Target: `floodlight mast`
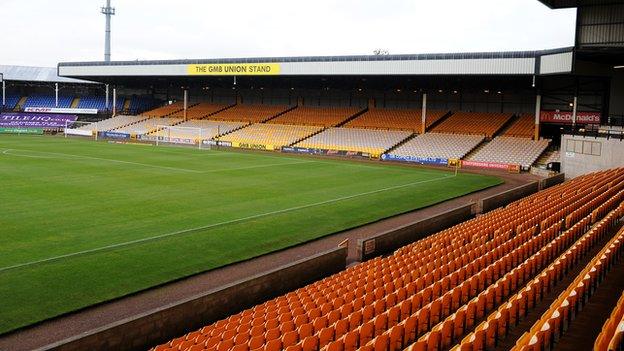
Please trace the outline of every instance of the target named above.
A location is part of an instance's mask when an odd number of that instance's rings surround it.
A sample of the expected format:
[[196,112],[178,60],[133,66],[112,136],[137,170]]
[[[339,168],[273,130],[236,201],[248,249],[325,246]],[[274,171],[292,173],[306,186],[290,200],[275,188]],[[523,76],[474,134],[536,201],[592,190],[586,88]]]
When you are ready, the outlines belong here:
[[101,8],[101,13],[106,16],[105,37],[105,44],[104,61],[109,62],[110,60],[111,52],[110,54],[111,48],[110,40],[111,24],[111,16],[115,14],[115,8],[111,7],[110,4],[111,0],[106,0],[106,6]]

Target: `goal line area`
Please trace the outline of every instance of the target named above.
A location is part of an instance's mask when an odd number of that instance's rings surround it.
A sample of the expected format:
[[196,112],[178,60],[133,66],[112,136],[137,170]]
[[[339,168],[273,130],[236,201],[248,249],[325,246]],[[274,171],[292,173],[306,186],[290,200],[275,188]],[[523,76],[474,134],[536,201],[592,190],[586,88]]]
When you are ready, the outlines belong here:
[[203,142],[211,138],[212,134],[210,130],[204,128],[181,126],[159,125],[154,133],[155,137],[155,145],[158,146],[165,144],[195,145],[199,149],[210,149],[210,143]]

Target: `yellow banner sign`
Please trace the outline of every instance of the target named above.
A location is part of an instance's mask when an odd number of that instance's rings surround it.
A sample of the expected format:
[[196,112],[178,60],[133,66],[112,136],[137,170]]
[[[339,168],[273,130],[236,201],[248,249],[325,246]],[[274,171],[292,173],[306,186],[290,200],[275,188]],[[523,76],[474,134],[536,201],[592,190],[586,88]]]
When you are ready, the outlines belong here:
[[261,150],[273,150],[275,149],[274,145],[255,144],[247,143],[232,142],[232,147]]
[[192,64],[187,66],[187,73],[190,75],[217,75],[222,76],[245,75],[279,75],[280,73],[281,67],[279,63],[259,63],[255,64]]

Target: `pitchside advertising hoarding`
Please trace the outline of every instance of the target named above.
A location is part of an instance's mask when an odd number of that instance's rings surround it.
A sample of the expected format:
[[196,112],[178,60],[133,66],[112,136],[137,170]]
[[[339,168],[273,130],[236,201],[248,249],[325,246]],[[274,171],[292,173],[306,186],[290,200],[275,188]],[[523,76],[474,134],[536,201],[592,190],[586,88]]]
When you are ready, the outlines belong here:
[[430,157],[423,157],[404,155],[386,154],[381,155],[381,159],[387,161],[394,161],[409,162],[423,164],[436,165],[440,165],[444,166],[448,165],[448,159],[444,158]]
[[[549,123],[568,124],[572,124],[572,117],[573,113],[570,111],[549,111],[543,110],[540,114],[540,122]],[[601,114],[598,112],[577,112],[576,121],[577,124],[600,124],[600,120]]]
[[369,153],[357,151],[339,150],[322,149],[299,147],[282,147],[281,150],[282,152],[291,153],[310,154],[321,155],[338,156],[357,157],[370,158],[374,156]]
[[28,107],[24,109],[25,112],[44,113],[67,114],[97,114],[99,109],[72,108],[59,108],[37,107]]
[[101,138],[121,139],[129,139],[131,138],[131,134],[118,132],[114,132],[104,131],[99,134]]
[[14,113],[4,113],[0,114],[0,127],[23,127],[30,128],[28,127],[37,128],[64,128],[69,123],[73,123],[78,119],[78,115],[59,115],[43,113],[30,113],[26,112],[20,113],[12,112]]
[[520,165],[514,164],[509,164],[493,162],[475,161],[466,160],[462,160],[461,163],[462,167],[472,167],[479,168],[492,169],[505,170],[511,173],[520,173]]
[[43,134],[43,129],[41,128],[33,128],[13,127],[0,127],[0,134],[39,134],[39,135]]

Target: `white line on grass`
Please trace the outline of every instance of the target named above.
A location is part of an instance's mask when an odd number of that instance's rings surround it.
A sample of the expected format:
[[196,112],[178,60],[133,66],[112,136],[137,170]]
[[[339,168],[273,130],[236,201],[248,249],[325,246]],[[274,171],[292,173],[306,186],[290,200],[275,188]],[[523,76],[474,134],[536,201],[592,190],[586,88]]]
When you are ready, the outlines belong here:
[[288,165],[302,164],[309,163],[315,163],[317,162],[312,160],[309,160],[305,161],[294,162],[284,163],[278,163],[268,164],[258,165],[252,166],[240,167],[225,169],[218,169],[203,171],[203,173],[212,173],[219,172],[232,171],[243,170],[259,168],[270,167]]
[[6,155],[22,157],[34,158],[53,159],[57,159],[60,157],[56,156],[46,156],[28,155],[17,155],[9,152],[13,149],[7,149],[3,151],[2,154]]
[[263,213],[226,221],[162,234],[156,236],[138,239],[87,250],[57,256],[0,268],[0,273],[11,270],[50,262],[66,258],[127,246],[135,244],[147,242],[188,233],[203,230],[210,229],[221,226],[278,214],[294,211],[346,200],[387,191],[399,189],[416,185],[455,177],[455,175],[441,177],[388,187],[366,192],[341,197],[314,203]]
[[187,172],[196,173],[203,173],[203,171],[182,168],[163,166],[142,163],[112,159],[96,157],[92,156],[79,155],[63,153],[40,151],[29,150],[21,149],[7,149],[2,152],[2,154],[20,157],[34,157],[31,155],[25,155],[13,154],[8,151],[21,151],[30,152],[72,157],[79,158],[96,160],[116,163],[136,165],[140,166],[163,169],[170,170]]
[[97,160],[118,163],[137,165],[148,167],[158,168],[170,170],[182,171],[196,173],[200,174],[205,173],[211,173],[233,171],[260,168],[279,166],[301,164],[318,162],[314,160],[298,160],[298,162],[278,163],[258,165],[223,169],[213,169],[205,171],[181,168],[147,164],[135,162],[112,159],[81,155],[63,153],[39,151],[20,149],[5,149],[2,154],[19,157],[42,158],[50,159],[56,156],[47,156],[25,155],[12,153],[9,151],[20,151],[55,155],[60,156],[65,156]]

